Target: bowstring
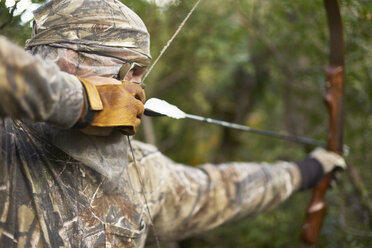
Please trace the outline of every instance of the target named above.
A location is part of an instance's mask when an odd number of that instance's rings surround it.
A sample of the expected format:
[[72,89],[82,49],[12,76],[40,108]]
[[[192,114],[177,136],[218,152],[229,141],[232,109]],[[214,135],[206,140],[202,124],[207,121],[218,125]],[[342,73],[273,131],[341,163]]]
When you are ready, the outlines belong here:
[[198,0],[194,5],[187,15],[181,23],[173,35],[168,41],[161,51],[160,53],[145,75],[142,81],[143,83],[147,77],[153,69],[162,56],[169,47],[174,40],[180,32],[190,17],[201,1],[202,0]]
[[[143,192],[142,193],[144,200],[145,200],[146,210],[148,214],[150,220],[150,224],[155,237],[157,247],[160,248],[160,244],[159,240],[150,210],[148,204],[147,198],[145,192],[146,191],[144,182],[143,181],[137,165],[136,160],[131,142],[128,134],[127,136],[128,143],[131,151],[132,156],[135,169]],[[180,32],[201,1],[202,0],[197,0],[193,7],[192,8],[188,13],[179,26],[175,32],[163,48],[158,56],[145,75],[142,81],[142,83],[144,82],[147,77],[153,69],[162,56],[166,51]]]
[[146,190],[144,182],[139,171],[138,164],[137,166],[136,160],[131,142],[129,135],[127,135],[126,134],[129,146],[132,156],[134,165],[139,182],[140,182],[142,194],[145,201],[146,209],[147,212],[150,220],[150,224],[155,237],[157,247],[160,248],[160,244],[159,240],[155,227],[151,213],[148,205],[148,201],[146,195],[147,190]]

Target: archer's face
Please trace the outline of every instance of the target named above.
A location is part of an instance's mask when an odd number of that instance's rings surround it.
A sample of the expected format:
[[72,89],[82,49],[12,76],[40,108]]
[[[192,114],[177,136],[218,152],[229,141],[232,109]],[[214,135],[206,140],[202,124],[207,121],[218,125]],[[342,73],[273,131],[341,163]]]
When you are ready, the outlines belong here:
[[[118,56],[107,56],[96,54],[91,53],[77,52],[73,50],[69,49],[62,49],[58,49],[58,57],[56,62],[59,67],[64,71],[79,77],[85,78],[95,76],[110,78],[127,81],[134,82],[141,82],[143,76],[147,70],[147,66],[142,66],[138,63],[132,62],[129,60],[121,59],[122,54],[118,54]],[[124,68],[124,72],[121,70]]]

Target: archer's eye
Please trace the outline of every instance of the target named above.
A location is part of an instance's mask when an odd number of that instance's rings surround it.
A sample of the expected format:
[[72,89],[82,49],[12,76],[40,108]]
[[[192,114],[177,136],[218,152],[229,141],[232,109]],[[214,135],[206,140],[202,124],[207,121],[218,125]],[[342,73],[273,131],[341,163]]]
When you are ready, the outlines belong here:
[[146,72],[147,68],[148,67],[135,66],[132,68],[133,74],[131,74],[135,77],[137,77],[141,76]]

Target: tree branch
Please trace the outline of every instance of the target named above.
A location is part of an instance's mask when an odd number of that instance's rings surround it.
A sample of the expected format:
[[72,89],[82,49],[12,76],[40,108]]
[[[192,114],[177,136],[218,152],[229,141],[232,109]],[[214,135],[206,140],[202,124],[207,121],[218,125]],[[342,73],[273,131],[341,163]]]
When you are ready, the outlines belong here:
[[16,10],[17,6],[17,5],[20,1],[21,0],[16,0],[14,5],[11,9],[9,18],[2,24],[1,23],[0,30],[1,30],[11,23],[13,19],[15,10]]

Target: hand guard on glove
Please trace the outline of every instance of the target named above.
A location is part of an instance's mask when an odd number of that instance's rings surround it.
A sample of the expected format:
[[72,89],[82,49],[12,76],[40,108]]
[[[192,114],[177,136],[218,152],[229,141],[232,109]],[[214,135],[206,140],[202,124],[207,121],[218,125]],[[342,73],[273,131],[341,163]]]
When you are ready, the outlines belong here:
[[145,94],[142,88],[138,84],[124,81],[120,84],[108,84],[96,85],[87,79],[79,78],[85,89],[88,106],[89,106],[76,126],[78,128],[82,128],[88,126],[93,127],[108,128],[119,127],[125,134],[130,135],[135,134],[138,127],[140,125],[144,110]]

